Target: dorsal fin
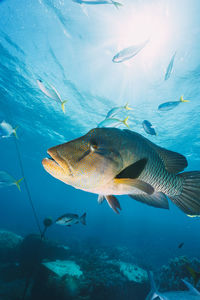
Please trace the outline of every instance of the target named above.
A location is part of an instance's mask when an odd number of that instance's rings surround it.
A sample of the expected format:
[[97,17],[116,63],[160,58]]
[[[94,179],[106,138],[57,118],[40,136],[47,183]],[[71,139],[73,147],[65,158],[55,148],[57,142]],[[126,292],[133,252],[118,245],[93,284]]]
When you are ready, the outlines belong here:
[[157,153],[160,157],[162,160],[167,171],[171,173],[176,174],[184,170],[187,166],[188,165],[187,160],[184,156],[176,152],[171,151],[156,145],[149,140],[145,138],[141,135],[135,132],[133,132],[130,130],[125,129],[123,130],[126,134],[131,135],[135,138],[142,138],[142,140],[147,142],[152,149],[157,152]]
[[151,145],[159,155],[163,162],[167,171],[171,173],[176,174],[182,171],[188,166],[187,159],[182,155],[176,152],[175,152],[168,150],[167,150],[152,143],[151,144]]
[[182,280],[192,294],[196,295],[200,295],[200,293],[193,285],[186,281],[187,280],[182,279]]

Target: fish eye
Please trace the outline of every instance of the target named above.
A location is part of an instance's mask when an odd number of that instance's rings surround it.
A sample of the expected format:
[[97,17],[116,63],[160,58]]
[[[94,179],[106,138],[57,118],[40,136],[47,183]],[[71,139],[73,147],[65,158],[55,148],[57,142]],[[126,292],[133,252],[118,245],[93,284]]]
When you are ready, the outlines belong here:
[[93,151],[97,149],[98,147],[97,141],[93,139],[90,141],[90,150]]

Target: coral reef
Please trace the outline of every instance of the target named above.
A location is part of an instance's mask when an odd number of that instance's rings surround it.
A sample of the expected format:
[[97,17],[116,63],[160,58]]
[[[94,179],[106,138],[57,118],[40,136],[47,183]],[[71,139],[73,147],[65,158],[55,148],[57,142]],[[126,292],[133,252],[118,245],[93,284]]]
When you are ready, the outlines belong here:
[[176,257],[170,260],[168,264],[167,265],[163,265],[155,278],[157,281],[159,286],[160,291],[179,290],[183,290],[184,286],[182,282],[181,279],[185,279],[193,284],[193,280],[187,268],[189,266],[198,271],[200,270],[200,261],[196,258],[189,258],[185,256],[179,256],[181,257]]
[[20,236],[12,232],[4,230],[0,230],[0,260],[1,262],[5,262],[10,261],[8,262],[15,261],[18,255],[20,245],[21,245],[23,238]]
[[43,262],[42,264],[59,276],[62,277],[66,275],[72,276],[74,277],[78,277],[78,278],[84,273],[80,270],[80,266],[75,263],[74,261],[70,260],[63,261],[59,260],[55,260],[57,261],[47,262]]

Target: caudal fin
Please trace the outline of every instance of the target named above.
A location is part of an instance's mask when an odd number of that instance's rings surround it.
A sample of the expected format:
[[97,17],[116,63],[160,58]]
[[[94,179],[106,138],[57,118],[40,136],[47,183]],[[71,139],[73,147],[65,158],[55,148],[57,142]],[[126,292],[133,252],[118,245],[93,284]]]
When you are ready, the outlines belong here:
[[131,109],[133,108],[129,107],[128,102],[127,102],[124,107],[125,110],[133,110]]
[[17,139],[18,139],[17,132],[16,132],[19,126],[17,126],[13,131],[13,133],[16,138]]
[[184,101],[183,96],[180,97],[180,102],[184,102],[182,103],[186,102],[189,102],[189,100],[185,100]]
[[129,116],[127,116],[123,121],[122,119],[122,123],[128,128],[129,128],[129,126],[127,122],[129,118]]
[[194,284],[195,288],[200,279],[200,272],[195,271],[192,267],[188,266],[186,266],[186,267],[193,279]]
[[20,182],[25,178],[23,178],[19,179],[19,180],[15,182],[15,184],[17,187],[19,191],[21,191]]
[[191,172],[185,172],[177,175],[178,177],[182,179],[182,184],[180,187],[180,193],[177,195],[168,197],[184,212],[188,215],[193,216],[199,216],[200,214],[200,171],[193,171]]
[[159,296],[159,294],[157,290],[155,282],[153,277],[153,273],[150,271],[148,271],[148,276],[150,283],[151,290],[146,299],[150,300],[157,299]]
[[84,213],[80,218],[80,222],[84,225],[86,225],[86,213]]
[[123,4],[115,1],[111,1],[114,6],[118,9],[119,9],[119,7],[123,6]]
[[62,102],[61,105],[63,111],[65,114],[65,104],[66,104],[68,100],[66,100]]

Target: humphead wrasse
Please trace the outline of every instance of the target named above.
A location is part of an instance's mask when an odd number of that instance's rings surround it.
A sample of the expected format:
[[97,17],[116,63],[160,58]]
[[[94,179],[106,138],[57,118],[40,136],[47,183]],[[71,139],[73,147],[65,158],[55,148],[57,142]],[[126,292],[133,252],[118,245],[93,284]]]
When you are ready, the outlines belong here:
[[67,184],[79,189],[99,195],[98,201],[102,202],[105,198],[114,211],[118,213],[121,208],[117,198],[113,195],[128,195],[132,198],[139,201],[155,207],[169,209],[167,196],[185,213],[191,215],[200,215],[200,171],[179,173],[187,167],[187,161],[185,157],[178,153],[164,149],[151,142],[138,133],[126,129],[122,130],[115,128],[96,128],[91,130],[84,136],[60,145],[51,148],[47,151],[51,158],[44,158],[42,163],[46,171],[56,178]]

